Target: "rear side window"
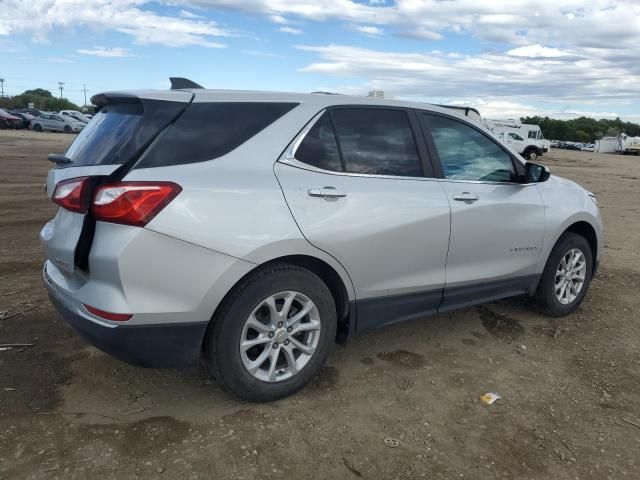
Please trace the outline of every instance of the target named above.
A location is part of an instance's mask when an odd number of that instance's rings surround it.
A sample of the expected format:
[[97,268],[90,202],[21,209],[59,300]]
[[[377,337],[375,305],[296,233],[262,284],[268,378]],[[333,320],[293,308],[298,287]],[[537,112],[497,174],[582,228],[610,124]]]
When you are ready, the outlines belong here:
[[331,111],[345,166],[346,172],[379,175],[408,176],[417,177],[423,174],[412,129],[407,114],[403,110],[359,108],[340,108]]
[[[119,157],[117,153],[124,143],[131,138],[141,118],[143,109],[140,104],[116,104],[103,107],[82,131],[64,155],[71,159],[74,166],[80,166],[124,163],[128,159]],[[52,117],[43,115],[44,120]]]
[[139,163],[138,168],[166,166],[199,162],[217,158],[230,152],[248,140],[295,107],[298,103],[239,103],[216,102],[212,103],[192,103],[175,123]]
[[341,171],[342,167],[334,131],[328,114],[326,111],[309,131],[298,147],[295,153],[295,158],[300,161],[309,165],[326,170],[337,171]]

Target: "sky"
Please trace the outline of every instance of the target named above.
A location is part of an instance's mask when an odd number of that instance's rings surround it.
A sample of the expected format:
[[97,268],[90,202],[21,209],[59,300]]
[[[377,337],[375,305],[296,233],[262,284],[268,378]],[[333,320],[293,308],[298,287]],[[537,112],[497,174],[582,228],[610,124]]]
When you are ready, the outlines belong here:
[[185,76],[208,88],[309,92],[318,90],[365,96],[370,90],[382,90],[392,98],[473,106],[489,118],[511,118],[537,114],[560,118],[586,116],[640,121],[640,0],[153,0],[0,0],[0,78],[4,78],[5,94],[14,95],[31,88],[46,88],[58,94],[58,82],[64,82],[64,96],[82,105],[86,85],[87,97],[104,90],[154,88],[169,89],[169,76]]

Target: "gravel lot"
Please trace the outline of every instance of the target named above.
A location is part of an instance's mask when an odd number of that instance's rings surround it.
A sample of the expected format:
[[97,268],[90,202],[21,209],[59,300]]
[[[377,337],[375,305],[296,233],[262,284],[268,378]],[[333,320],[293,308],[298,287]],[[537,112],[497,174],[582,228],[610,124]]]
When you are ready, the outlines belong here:
[[[550,320],[531,311],[526,299],[513,299],[384,328],[359,337],[345,347],[336,346],[326,367],[312,385],[293,397],[266,406],[242,402],[225,393],[201,371],[147,370],[128,366],[86,345],[51,308],[41,282],[42,253],[36,235],[55,210],[41,189],[49,165],[45,154],[63,152],[74,136],[23,131],[0,131],[0,309],[10,316],[0,320],[0,343],[34,343],[29,349],[0,351],[0,479],[29,478],[201,478],[372,478],[639,479],[640,470],[640,158],[558,150],[542,157],[554,173],[573,179],[597,194],[605,221],[606,244],[601,269],[580,311],[566,319]],[[503,398],[489,407],[478,400],[486,392],[498,392]]]

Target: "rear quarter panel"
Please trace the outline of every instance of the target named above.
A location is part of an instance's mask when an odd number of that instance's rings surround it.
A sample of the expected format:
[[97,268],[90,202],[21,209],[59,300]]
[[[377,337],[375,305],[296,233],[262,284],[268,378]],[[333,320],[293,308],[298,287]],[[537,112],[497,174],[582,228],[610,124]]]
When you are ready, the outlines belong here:
[[300,130],[318,111],[318,106],[302,104],[260,132],[250,140],[226,155],[210,161],[174,166],[134,169],[123,180],[140,181],[171,181],[180,185],[183,191],[145,228],[161,233],[258,265],[286,255],[309,255],[325,261],[336,270],[344,282],[350,299],[354,298],[353,286],[347,272],[336,259],[309,244],[300,231],[289,210],[274,172],[274,164],[287,146]]

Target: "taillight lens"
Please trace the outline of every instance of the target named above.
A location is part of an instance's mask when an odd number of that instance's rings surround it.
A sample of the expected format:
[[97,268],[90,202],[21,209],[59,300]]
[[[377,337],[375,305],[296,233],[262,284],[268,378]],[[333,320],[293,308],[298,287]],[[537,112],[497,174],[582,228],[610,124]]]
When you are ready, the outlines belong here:
[[78,177],[66,180],[58,183],[55,188],[52,197],[53,202],[70,211],[80,213],[86,213],[89,207],[88,194],[87,190],[89,182],[89,177]]
[[114,313],[101,310],[86,304],[84,304],[85,309],[89,312],[94,315],[108,320],[115,321],[128,321],[134,315],[130,314]]
[[91,209],[95,220],[142,227],[150,221],[170,202],[179,194],[182,189],[179,185],[171,182],[119,182],[100,186],[96,190]]

